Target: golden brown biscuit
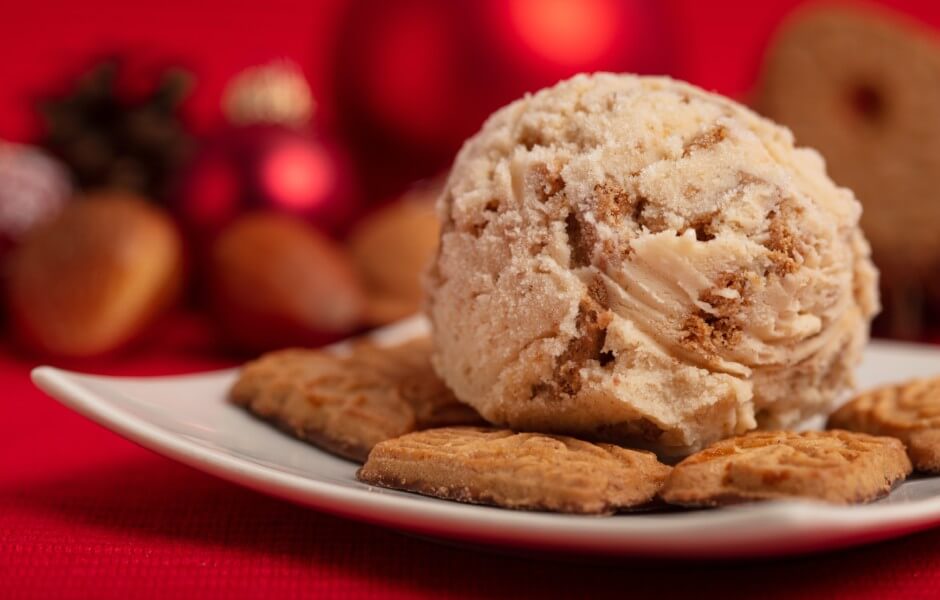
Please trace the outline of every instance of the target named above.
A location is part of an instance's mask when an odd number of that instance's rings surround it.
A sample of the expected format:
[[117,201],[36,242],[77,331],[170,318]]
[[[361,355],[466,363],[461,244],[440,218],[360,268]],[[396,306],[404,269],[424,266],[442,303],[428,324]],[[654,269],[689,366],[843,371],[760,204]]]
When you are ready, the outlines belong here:
[[783,26],[768,50],[757,105],[761,113],[791,128],[799,144],[816,148],[825,158],[828,171],[836,182],[853,189],[865,208],[860,220],[885,283],[889,331],[900,336],[919,333],[923,296],[940,264],[940,236],[936,236],[936,224],[940,218],[940,202],[935,201],[940,178],[940,45],[936,33],[900,14],[869,7],[813,7],[795,12]]
[[545,510],[571,513],[602,514],[646,503],[653,499],[669,473],[670,467],[659,463],[654,454],[607,444],[595,444],[568,437],[533,433],[515,433],[508,430],[473,427],[448,427],[417,432],[377,444],[357,475],[360,480],[374,485],[404,490],[445,499],[517,509]]
[[896,437],[906,444],[908,454],[916,470],[940,474],[940,378],[916,380],[880,388],[861,393],[830,416],[828,427]]
[[757,432],[720,441],[680,462],[673,470],[660,495],[668,503],[689,506],[716,506],[752,501],[798,498],[812,498],[836,504],[868,502],[886,494],[911,471],[911,465],[901,443],[897,439],[836,430],[823,432]]
[[323,351],[293,349],[268,354],[246,365],[231,392],[232,401],[247,408],[259,417],[271,421],[296,436],[338,455],[362,462],[376,443],[419,429],[447,424],[474,424],[483,422],[473,409],[458,402],[433,372],[429,364],[430,344],[425,338],[388,348],[359,343],[348,356],[338,356]]
[[486,423],[473,408],[457,400],[449,389],[433,370],[430,359],[433,348],[429,337],[422,337],[394,347],[381,347],[367,343],[354,345],[353,358],[356,363],[394,381],[397,391],[414,412],[418,429],[459,425],[482,425]]

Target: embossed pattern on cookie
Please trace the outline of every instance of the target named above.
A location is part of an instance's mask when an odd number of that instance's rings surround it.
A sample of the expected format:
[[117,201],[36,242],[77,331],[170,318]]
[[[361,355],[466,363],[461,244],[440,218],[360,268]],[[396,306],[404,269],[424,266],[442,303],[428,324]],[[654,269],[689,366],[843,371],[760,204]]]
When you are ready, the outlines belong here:
[[322,351],[293,349],[270,353],[246,365],[230,393],[231,400],[294,435],[338,455],[362,462],[376,443],[419,429],[446,424],[476,424],[482,421],[473,409],[460,403],[436,376],[430,365],[430,342],[424,338],[393,347],[383,348],[369,344],[357,344],[348,356],[339,356]]
[[588,514],[606,514],[653,500],[671,468],[660,463],[652,453],[628,449],[608,444],[596,444],[564,436],[513,432],[508,430],[473,427],[448,427],[417,432],[377,444],[356,477],[367,483],[462,502],[494,505],[508,508]]
[[680,462],[673,470],[661,493],[661,497],[668,503],[689,506],[716,506],[753,501],[795,498],[809,498],[837,504],[868,502],[886,494],[911,472],[911,465],[902,445],[897,439],[838,430],[821,432],[756,432],[718,442]]
[[352,352],[354,361],[365,368],[371,368],[393,382],[401,398],[406,401],[415,413],[416,429],[423,429],[455,425],[485,425],[486,423],[472,407],[458,401],[450,390],[436,374],[429,360],[433,349],[430,338],[422,337],[401,345],[392,347],[380,347],[369,343],[355,345]]
[[828,427],[896,437],[906,444],[908,454],[916,470],[925,472],[940,473],[940,378],[920,379],[879,388],[861,393],[830,416]]

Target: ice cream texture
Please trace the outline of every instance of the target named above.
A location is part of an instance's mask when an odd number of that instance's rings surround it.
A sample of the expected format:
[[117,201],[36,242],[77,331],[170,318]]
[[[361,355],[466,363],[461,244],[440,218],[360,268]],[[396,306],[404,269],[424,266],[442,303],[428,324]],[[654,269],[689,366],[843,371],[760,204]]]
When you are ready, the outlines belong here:
[[428,312],[433,328],[435,368],[460,399],[476,408],[488,421],[520,430],[567,433],[653,449],[665,455],[685,455],[714,441],[755,428],[784,428],[824,411],[850,386],[878,304],[877,278],[859,222],[861,208],[851,191],[833,184],[817,152],[795,146],[792,133],[731,100],[669,78],[603,74],[577,76],[497,110],[459,152],[437,206],[442,226],[440,249],[427,277]]

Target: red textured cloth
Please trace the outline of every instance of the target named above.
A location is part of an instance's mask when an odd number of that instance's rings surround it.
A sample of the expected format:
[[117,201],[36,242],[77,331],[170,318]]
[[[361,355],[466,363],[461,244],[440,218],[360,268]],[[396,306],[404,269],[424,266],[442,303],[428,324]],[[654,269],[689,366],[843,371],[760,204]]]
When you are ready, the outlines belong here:
[[[122,439],[62,407],[32,387],[28,380],[29,362],[17,359],[6,348],[0,355],[0,383],[6,415],[0,421],[0,598],[150,598],[187,597],[218,598],[307,596],[318,597],[432,598],[443,597],[647,597],[680,594],[689,599],[704,596],[782,598],[786,597],[881,598],[892,596],[935,598],[940,594],[940,530],[860,549],[805,558],[748,563],[676,563],[665,561],[558,562],[495,554],[436,543],[318,513],[249,491],[169,461]],[[153,346],[94,370],[111,373],[162,374],[226,366],[226,361],[216,357],[200,322],[179,317],[169,323]]]

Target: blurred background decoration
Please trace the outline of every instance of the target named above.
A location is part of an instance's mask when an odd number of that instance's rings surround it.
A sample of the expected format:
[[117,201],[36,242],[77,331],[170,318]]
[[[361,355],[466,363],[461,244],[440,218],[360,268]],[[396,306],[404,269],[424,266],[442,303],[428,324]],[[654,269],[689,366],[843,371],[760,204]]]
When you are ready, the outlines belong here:
[[0,142],[0,249],[5,250],[21,241],[28,232],[37,226],[54,218],[70,199],[72,192],[71,174],[63,165],[40,149],[23,145]]
[[837,182],[852,189],[864,205],[862,224],[882,273],[884,314],[879,324],[880,332],[901,337],[916,337],[940,324],[940,287],[935,283],[940,272],[940,39],[939,33],[902,14],[872,7],[863,11],[844,6],[826,6],[798,11],[787,20],[771,44],[763,70],[757,106],[761,112],[791,127],[799,142],[814,147],[825,156],[829,173]]
[[940,341],[940,197],[940,3],[909,0],[826,3],[791,0],[707,3],[690,0],[275,0],[261,4],[167,0],[156,6],[89,0],[81,5],[52,1],[6,7],[0,23],[0,45],[15,59],[0,62],[0,242],[7,327],[22,349],[61,360],[109,355],[159,337],[157,323],[193,313],[211,327],[214,349],[250,353],[290,344],[318,344],[407,316],[421,308],[421,270],[436,248],[438,229],[433,203],[456,151],[494,108],[580,71],[608,70],[671,75],[738,99],[793,128],[798,141],[821,149],[836,181],[855,189],[867,210],[863,221],[882,271],[886,311],[876,324],[877,334]]
[[62,160],[70,170],[78,187],[83,190],[122,189],[157,198],[163,197],[170,181],[191,150],[193,141],[179,120],[178,107],[188,94],[193,83],[192,76],[180,69],[119,56],[102,60],[78,75],[65,92],[40,101],[36,106],[43,118],[43,132],[40,143]]
[[475,132],[490,113],[506,103],[581,71],[628,71],[648,74],[672,72],[670,32],[661,3],[654,0],[492,0],[445,2],[437,0],[352,0],[340,23],[332,81],[338,127],[370,176],[363,178],[367,191],[379,197],[402,190],[409,182],[445,168],[464,139]]

